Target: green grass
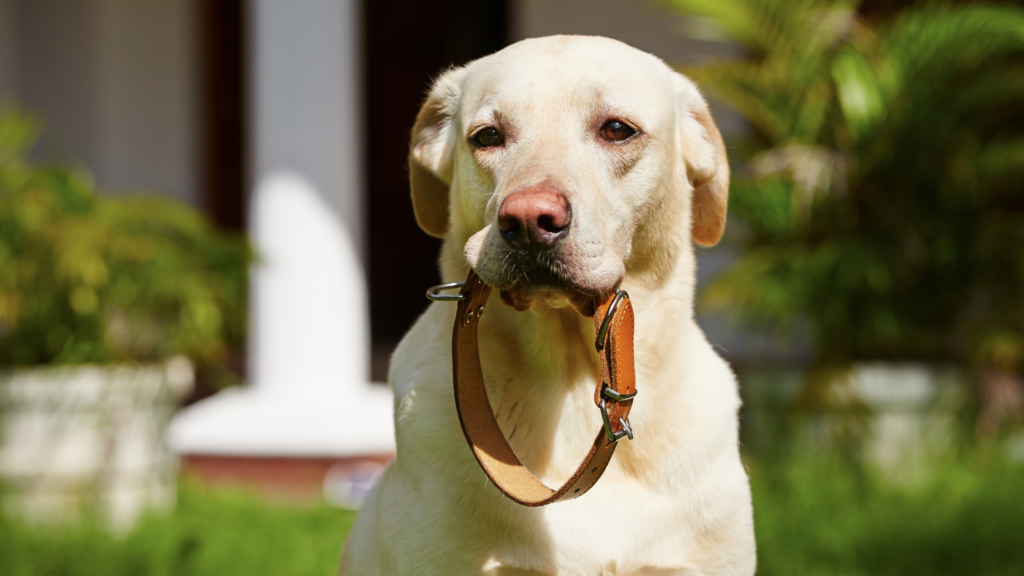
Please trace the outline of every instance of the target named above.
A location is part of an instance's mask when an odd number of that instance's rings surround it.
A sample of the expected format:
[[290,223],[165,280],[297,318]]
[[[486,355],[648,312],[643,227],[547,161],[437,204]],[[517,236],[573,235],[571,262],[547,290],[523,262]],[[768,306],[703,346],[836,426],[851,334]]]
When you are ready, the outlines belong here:
[[923,486],[896,488],[844,465],[808,462],[770,471],[754,469],[753,486],[760,575],[765,576],[905,576],[954,575],[987,576],[1024,574],[1024,468],[999,465],[990,467],[949,465]]
[[[949,465],[938,472],[930,483],[912,488],[892,487],[848,466],[805,460],[799,464],[752,467],[760,576],[903,576],[956,575],[987,576],[1024,574],[1024,466]],[[0,517],[0,576],[281,576],[332,575],[336,569],[342,543],[355,515],[324,506],[300,508],[266,503],[249,494],[184,486],[174,514],[146,519],[129,535],[117,539],[86,525],[58,530],[33,530]]]
[[253,496],[225,490],[207,491],[188,485],[180,491],[178,506],[173,515],[147,518],[129,535],[117,539],[87,525],[59,530],[32,530],[0,518],[0,576],[315,576],[332,575],[336,572],[343,540],[354,518],[354,514],[324,506],[300,508],[262,503]]

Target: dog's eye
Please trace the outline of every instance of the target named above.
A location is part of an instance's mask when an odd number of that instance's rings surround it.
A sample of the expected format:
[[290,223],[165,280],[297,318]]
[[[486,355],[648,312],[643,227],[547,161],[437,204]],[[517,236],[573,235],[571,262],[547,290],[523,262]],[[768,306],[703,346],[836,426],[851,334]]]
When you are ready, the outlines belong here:
[[487,127],[478,131],[470,138],[470,142],[477,147],[482,148],[486,148],[500,146],[504,143],[504,136],[499,130],[493,127]]
[[606,139],[613,142],[618,142],[626,140],[635,134],[635,130],[623,122],[618,120],[610,120],[601,127],[601,135]]

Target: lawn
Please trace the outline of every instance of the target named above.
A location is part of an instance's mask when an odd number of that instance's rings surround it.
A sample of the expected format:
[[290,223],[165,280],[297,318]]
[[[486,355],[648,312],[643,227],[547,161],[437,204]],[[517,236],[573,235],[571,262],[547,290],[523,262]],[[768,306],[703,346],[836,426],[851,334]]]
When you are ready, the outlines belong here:
[[1024,575],[1024,468],[1016,465],[948,465],[928,483],[911,488],[897,488],[843,465],[805,463],[771,470],[752,470],[760,575],[765,576],[969,576]]
[[354,519],[354,513],[325,506],[301,507],[263,503],[252,495],[226,490],[208,491],[187,484],[180,491],[178,505],[173,515],[147,518],[129,536],[115,538],[86,525],[60,530],[32,530],[0,518],[0,576],[315,576],[332,575],[336,572],[343,540]]
[[[928,483],[911,488],[892,487],[852,468],[833,463],[806,461],[784,466],[751,465],[759,550],[759,574],[768,576],[955,575],[986,576],[1024,574],[1024,466],[949,464]],[[174,515],[148,518],[133,533],[117,539],[85,525],[59,530],[34,530],[0,518],[0,573],[4,576],[293,576],[332,575],[336,568],[342,541],[355,515],[325,506],[300,508],[262,502],[250,495],[224,490],[210,491],[184,486]]]

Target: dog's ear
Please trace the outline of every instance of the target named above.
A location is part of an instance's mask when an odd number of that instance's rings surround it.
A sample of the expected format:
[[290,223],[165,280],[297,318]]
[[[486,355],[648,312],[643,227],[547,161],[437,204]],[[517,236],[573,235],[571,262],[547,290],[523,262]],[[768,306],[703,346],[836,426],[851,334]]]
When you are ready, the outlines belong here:
[[693,187],[692,210],[693,219],[691,233],[693,240],[703,246],[713,246],[721,239],[726,222],[729,180],[730,173],[724,143],[720,133],[714,122],[707,104],[691,80],[679,74],[675,74],[681,140],[688,177]]
[[465,73],[465,67],[447,71],[435,81],[426,100],[418,114],[412,133],[409,161],[411,196],[416,219],[420,227],[429,234],[436,237],[443,237],[448,228],[449,191],[452,181],[452,158],[454,146],[454,128],[451,121],[459,96],[461,81]]

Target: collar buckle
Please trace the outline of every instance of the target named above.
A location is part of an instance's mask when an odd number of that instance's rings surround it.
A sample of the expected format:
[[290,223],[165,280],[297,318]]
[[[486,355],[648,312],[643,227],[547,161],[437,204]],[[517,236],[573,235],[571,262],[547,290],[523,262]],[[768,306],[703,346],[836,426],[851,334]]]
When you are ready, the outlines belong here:
[[609,399],[613,401],[620,402],[633,399],[637,395],[636,391],[625,394],[620,394],[611,389],[606,383],[602,389],[599,407],[601,412],[604,429],[609,442],[616,443],[624,437],[633,440],[633,434],[627,418],[619,418],[620,430],[613,430],[609,415],[607,410],[606,403]]

